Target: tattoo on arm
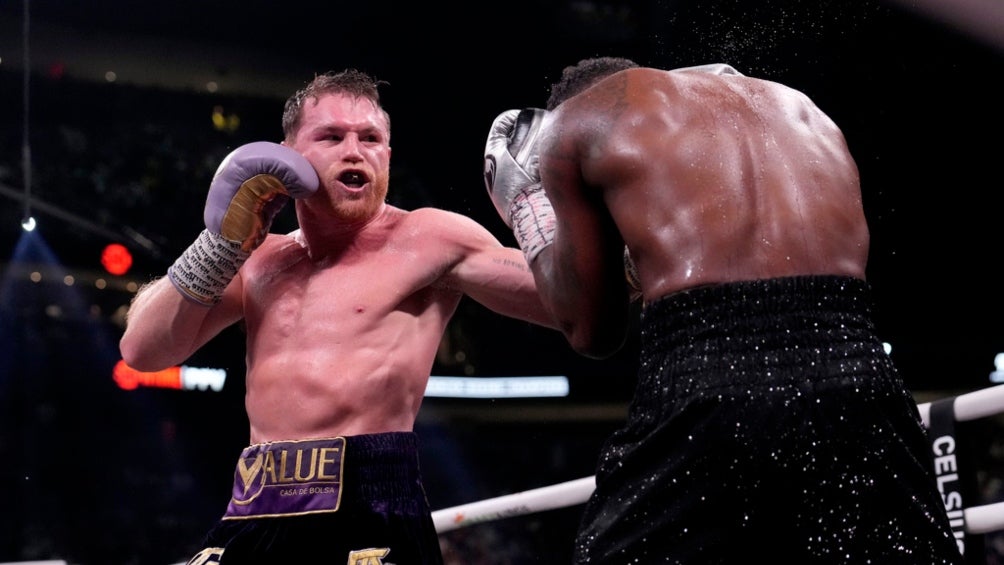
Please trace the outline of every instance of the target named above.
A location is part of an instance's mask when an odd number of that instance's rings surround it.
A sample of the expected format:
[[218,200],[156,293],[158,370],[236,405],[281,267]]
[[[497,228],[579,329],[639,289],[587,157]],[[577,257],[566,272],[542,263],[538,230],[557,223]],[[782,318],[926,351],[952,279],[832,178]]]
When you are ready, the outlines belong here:
[[510,267],[515,268],[523,272],[528,272],[530,271],[527,265],[510,259],[500,259],[496,258],[492,260],[497,264]]

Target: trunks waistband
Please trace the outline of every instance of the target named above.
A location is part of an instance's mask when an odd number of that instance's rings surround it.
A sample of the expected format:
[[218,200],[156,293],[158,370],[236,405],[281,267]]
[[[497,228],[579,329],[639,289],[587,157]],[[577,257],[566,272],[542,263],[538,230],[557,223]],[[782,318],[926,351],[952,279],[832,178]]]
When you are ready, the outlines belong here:
[[697,388],[711,388],[739,383],[768,384],[795,374],[804,375],[838,365],[848,374],[856,374],[878,363],[888,362],[871,320],[870,286],[861,279],[838,276],[803,276],[731,283],[702,287],[671,295],[646,305],[642,313],[641,336],[643,372],[652,376],[652,387],[665,387],[667,380],[691,379]]
[[810,327],[817,322],[817,317],[825,317],[829,321],[842,317],[867,325],[870,331],[871,300],[870,287],[866,281],[852,277],[838,276],[800,276],[792,277],[745,281],[705,286],[669,295],[646,305],[642,313],[642,331],[650,336],[662,336],[671,340],[680,333],[690,336],[696,328],[706,328],[719,334],[768,331],[775,329],[786,331],[799,326]]
[[237,461],[231,498],[223,519],[235,519],[289,516],[338,511],[346,497],[353,500],[369,497],[407,498],[414,496],[414,487],[421,484],[418,478],[417,442],[414,432],[393,432],[377,434],[260,443],[245,447]]

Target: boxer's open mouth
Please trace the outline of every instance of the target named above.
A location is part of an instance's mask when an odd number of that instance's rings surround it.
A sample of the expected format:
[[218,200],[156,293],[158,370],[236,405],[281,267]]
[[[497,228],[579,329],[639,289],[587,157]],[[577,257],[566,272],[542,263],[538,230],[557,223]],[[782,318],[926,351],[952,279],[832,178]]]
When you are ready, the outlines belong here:
[[339,181],[346,185],[348,187],[357,189],[363,187],[368,181],[367,177],[363,173],[356,171],[346,171],[339,176]]

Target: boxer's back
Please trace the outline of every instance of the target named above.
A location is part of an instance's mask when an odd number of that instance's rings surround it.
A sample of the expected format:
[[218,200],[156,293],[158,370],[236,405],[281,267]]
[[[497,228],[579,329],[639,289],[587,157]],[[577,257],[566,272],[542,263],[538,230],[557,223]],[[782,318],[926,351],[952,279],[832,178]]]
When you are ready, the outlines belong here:
[[868,249],[868,231],[862,208],[858,172],[841,132],[805,95],[779,84],[742,76],[634,68],[612,75],[558,107],[554,124],[562,155],[574,154],[563,174],[581,175],[582,186],[599,192],[635,262],[648,300],[694,286],[730,281],[804,274],[841,274],[864,278]]

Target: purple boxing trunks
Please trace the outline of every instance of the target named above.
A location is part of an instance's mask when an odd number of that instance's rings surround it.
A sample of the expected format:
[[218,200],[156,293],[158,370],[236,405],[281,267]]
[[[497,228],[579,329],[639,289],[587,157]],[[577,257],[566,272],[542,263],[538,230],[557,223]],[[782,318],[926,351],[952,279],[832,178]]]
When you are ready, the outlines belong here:
[[412,432],[393,432],[329,438],[281,441],[251,445],[243,450],[236,466],[231,499],[223,517],[212,526],[189,565],[273,565],[277,563],[365,563],[369,565],[442,565],[443,560],[419,468],[417,436]]

